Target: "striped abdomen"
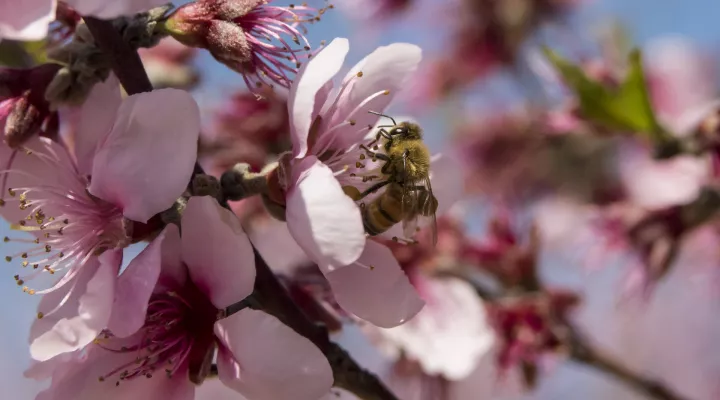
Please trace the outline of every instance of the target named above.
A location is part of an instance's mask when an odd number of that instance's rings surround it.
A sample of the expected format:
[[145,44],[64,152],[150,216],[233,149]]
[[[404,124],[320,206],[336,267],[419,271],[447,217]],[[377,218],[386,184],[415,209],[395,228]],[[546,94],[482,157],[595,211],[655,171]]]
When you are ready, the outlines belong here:
[[362,209],[362,218],[365,230],[369,235],[374,236],[378,235],[388,230],[393,226],[403,220],[402,200],[403,192],[402,186],[396,183],[390,183],[383,193]]

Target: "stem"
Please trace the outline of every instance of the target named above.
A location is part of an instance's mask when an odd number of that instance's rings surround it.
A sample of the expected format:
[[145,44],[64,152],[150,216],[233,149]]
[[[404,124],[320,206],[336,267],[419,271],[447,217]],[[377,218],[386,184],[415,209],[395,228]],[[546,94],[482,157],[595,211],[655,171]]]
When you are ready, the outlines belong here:
[[[313,342],[326,356],[333,370],[335,385],[349,391],[362,399],[369,400],[398,400],[395,396],[387,389],[375,375],[361,367],[347,352],[331,341],[325,327],[316,324],[306,316],[293,300],[255,248],[253,248],[257,272],[253,296],[262,306],[264,310],[274,315],[298,333]],[[124,41],[109,21],[86,17],[86,24],[93,35],[99,48],[108,54],[112,63],[112,69],[129,95],[151,91],[152,87],[137,52]],[[202,168],[196,163],[195,174],[203,173]]]
[[643,376],[627,367],[617,360],[593,347],[581,335],[578,330],[569,323],[567,323],[570,333],[570,355],[572,360],[603,372],[608,375],[622,382],[633,389],[657,400],[685,400],[685,398],[674,392],[662,383]]

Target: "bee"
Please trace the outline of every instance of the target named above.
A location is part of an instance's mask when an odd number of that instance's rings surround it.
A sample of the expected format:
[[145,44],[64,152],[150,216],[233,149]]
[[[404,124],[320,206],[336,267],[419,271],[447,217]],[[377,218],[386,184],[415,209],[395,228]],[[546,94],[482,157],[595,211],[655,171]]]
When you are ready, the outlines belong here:
[[[372,159],[384,161],[381,171],[385,180],[376,183],[363,192],[351,197],[357,201],[385,187],[384,192],[367,204],[361,203],[362,220],[366,231],[370,236],[376,236],[386,231],[402,221],[404,235],[409,238],[413,237],[418,228],[418,221],[421,216],[430,218],[433,246],[437,241],[437,225],[435,213],[439,204],[433,193],[429,177],[430,153],[422,138],[422,129],[418,124],[407,122],[397,123],[392,117],[371,111],[370,112],[390,119],[394,125],[381,125],[375,139],[367,146],[360,146]],[[383,152],[372,151],[379,149],[378,143],[382,140]]]

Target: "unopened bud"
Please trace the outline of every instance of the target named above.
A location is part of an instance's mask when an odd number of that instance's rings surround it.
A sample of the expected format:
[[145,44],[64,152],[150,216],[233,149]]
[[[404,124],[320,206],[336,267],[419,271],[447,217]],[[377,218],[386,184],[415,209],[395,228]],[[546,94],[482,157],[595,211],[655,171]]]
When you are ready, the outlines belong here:
[[28,96],[24,96],[15,100],[5,122],[4,139],[8,146],[12,148],[16,148],[27,140],[35,133],[37,133],[42,125],[43,120],[40,110],[28,101]]

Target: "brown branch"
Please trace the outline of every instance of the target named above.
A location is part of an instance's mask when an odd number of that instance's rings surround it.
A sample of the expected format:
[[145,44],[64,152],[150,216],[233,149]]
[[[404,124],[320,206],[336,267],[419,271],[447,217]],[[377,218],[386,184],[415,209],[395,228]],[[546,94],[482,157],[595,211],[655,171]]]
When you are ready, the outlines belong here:
[[105,52],[110,59],[113,71],[120,81],[128,94],[134,94],[152,91],[153,87],[145,70],[139,55],[137,51],[126,43],[110,22],[91,17],[83,17],[85,23],[92,34],[95,40],[97,47]]
[[[266,311],[274,315],[299,334],[309,339],[326,355],[333,370],[335,386],[345,389],[365,400],[398,400],[395,396],[386,388],[376,376],[363,368],[352,359],[348,353],[336,344],[330,341],[328,333],[324,326],[316,324],[308,318],[296,304],[263,259],[254,248],[257,273],[253,297]],[[113,70],[128,94],[134,94],[153,90],[136,50],[123,41],[110,22],[88,17],[85,20],[89,29],[94,36],[98,47],[108,54],[111,59]],[[203,174],[202,168],[196,163],[195,174]]]
[[589,366],[605,373],[624,383],[635,390],[655,399],[662,400],[685,400],[685,398],[674,392],[668,387],[660,382],[643,376],[627,367],[617,360],[607,354],[602,353],[597,349],[593,348],[585,338],[583,338],[579,331],[570,324],[567,325],[570,330],[570,338],[569,342],[571,359],[579,363]]

